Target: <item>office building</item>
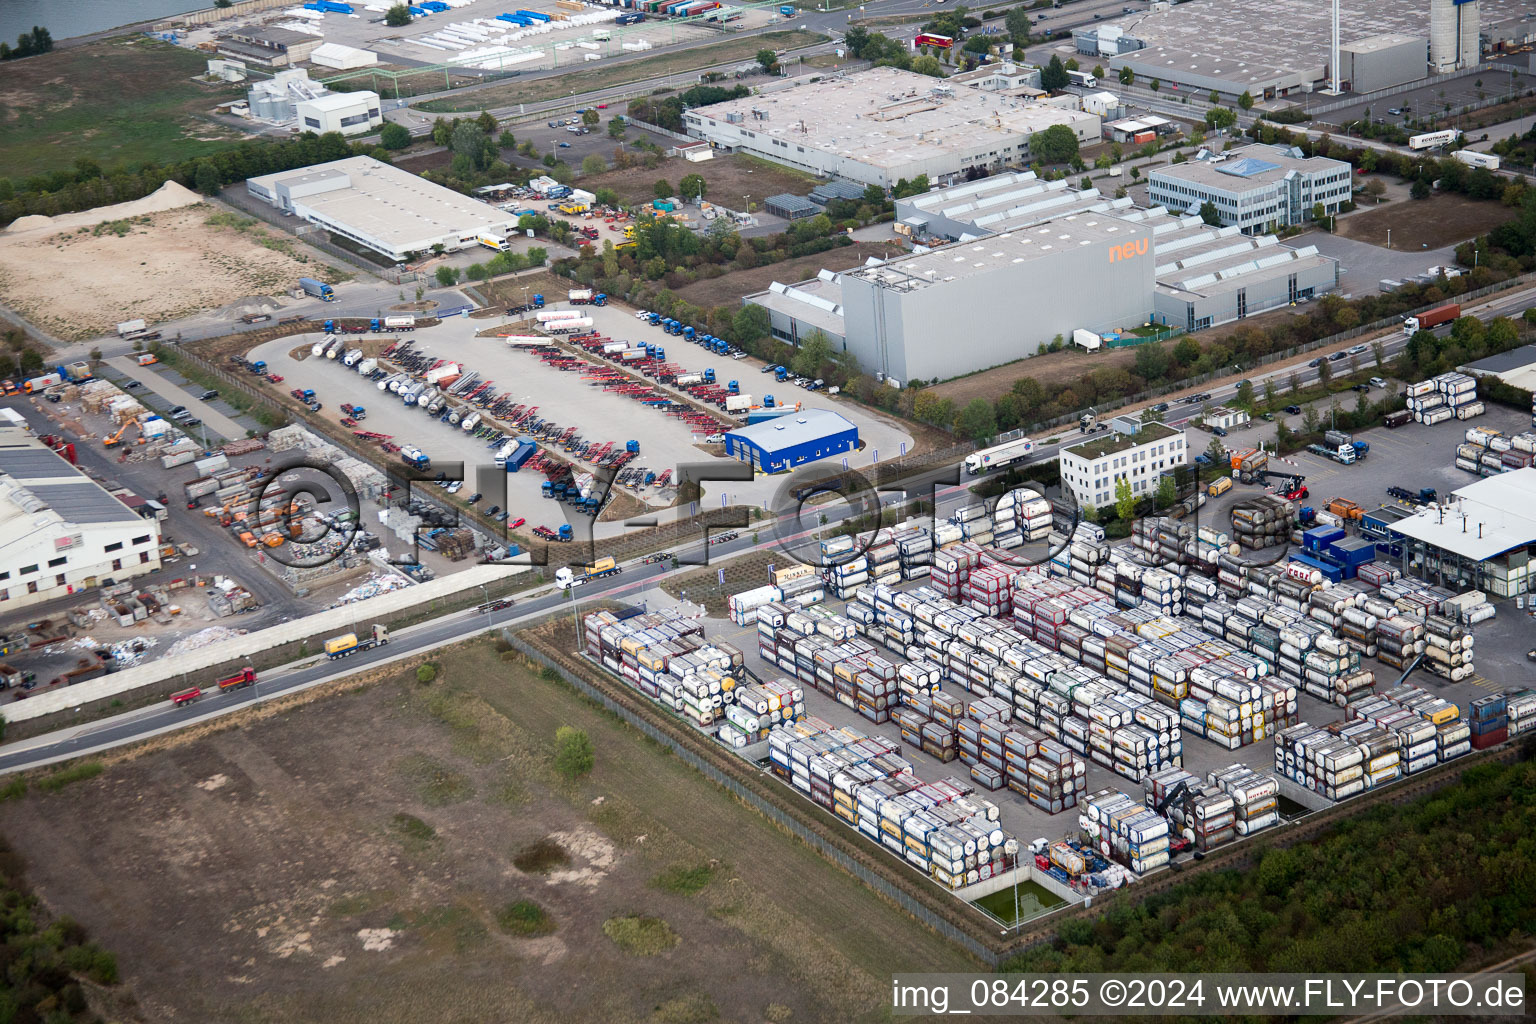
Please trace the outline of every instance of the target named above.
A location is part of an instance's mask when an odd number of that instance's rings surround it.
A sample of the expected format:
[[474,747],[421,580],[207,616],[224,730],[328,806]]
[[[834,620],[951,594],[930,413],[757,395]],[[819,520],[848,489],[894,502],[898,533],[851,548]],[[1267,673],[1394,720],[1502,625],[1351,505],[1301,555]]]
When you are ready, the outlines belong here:
[[328,93],[313,99],[299,101],[295,107],[300,129],[317,133],[338,132],[345,135],[364,134],[379,128],[383,122],[378,94],[368,91]]
[[758,471],[768,473],[783,472],[804,464],[850,453],[860,447],[856,425],[836,413],[827,410],[809,409],[738,428],[725,434],[725,455],[750,464]]
[[1141,424],[1134,434],[1111,433],[1060,450],[1061,480],[1081,506],[1107,507],[1114,503],[1117,481],[1128,480],[1133,495],[1141,498],[1155,493],[1162,475],[1188,463],[1188,454],[1184,432],[1159,423]]
[[1222,225],[1236,226],[1246,233],[1265,232],[1310,221],[1318,204],[1328,213],[1335,213],[1352,195],[1352,169],[1347,163],[1322,157],[1305,157],[1294,147],[1250,145],[1220,155],[1203,150],[1193,161],[1156,168],[1149,175],[1149,196],[1152,203],[1176,212],[1198,214],[1205,203],[1213,205]]

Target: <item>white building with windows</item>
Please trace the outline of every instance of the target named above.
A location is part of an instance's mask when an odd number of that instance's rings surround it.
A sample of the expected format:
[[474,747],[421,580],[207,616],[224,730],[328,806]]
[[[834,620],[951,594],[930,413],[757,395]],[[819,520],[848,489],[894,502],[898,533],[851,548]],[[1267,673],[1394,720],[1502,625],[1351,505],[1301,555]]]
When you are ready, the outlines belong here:
[[296,105],[297,120],[301,130],[319,133],[338,132],[344,135],[362,134],[375,130],[383,124],[379,95],[369,91],[331,92],[314,98],[299,101]]
[[22,428],[0,426],[0,609],[26,606],[160,569],[160,525],[154,518],[144,518]]
[[1062,485],[1069,489],[1079,504],[1103,508],[1114,503],[1117,480],[1129,480],[1133,496],[1140,498],[1154,493],[1163,474],[1187,463],[1187,443],[1183,432],[1159,423],[1141,424],[1135,433],[1103,436],[1060,450],[1060,466]]
[[1352,197],[1352,169],[1348,163],[1322,157],[1304,157],[1298,148],[1256,144],[1218,155],[1203,150],[1194,160],[1153,170],[1149,175],[1149,202],[1177,214],[1199,214],[1204,203],[1211,202],[1223,226],[1236,226],[1250,235],[1310,221],[1318,204],[1331,215]]

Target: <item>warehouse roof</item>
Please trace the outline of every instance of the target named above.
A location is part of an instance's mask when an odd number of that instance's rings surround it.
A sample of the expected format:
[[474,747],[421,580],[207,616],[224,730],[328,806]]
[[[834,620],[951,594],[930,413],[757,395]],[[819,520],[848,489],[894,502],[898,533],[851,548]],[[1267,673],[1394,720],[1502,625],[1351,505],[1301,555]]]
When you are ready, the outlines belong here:
[[909,291],[990,271],[1006,265],[1053,257],[1068,249],[1100,243],[1123,243],[1146,237],[1146,229],[1107,214],[1088,212],[1050,220],[1045,223],[993,235],[974,241],[957,243],[845,272],[845,276],[871,281],[890,288]]
[[767,197],[764,201],[764,206],[784,211],[788,214],[803,213],[819,213],[821,208],[807,198],[787,193]]
[[775,281],[767,291],[747,296],[745,300],[790,317],[803,324],[818,328],[839,339],[844,337],[846,332],[842,302],[841,279],[837,273],[823,269],[816,278],[790,285]]
[[854,182],[839,180],[835,180],[817,186],[811,189],[808,197],[813,201],[825,202],[833,200],[861,200],[866,192],[866,186]]
[[1415,35],[1405,33],[1389,32],[1340,44],[1341,51],[1357,54],[1373,53],[1383,50],[1414,43],[1427,46],[1428,39],[1423,34]]
[[1525,468],[1485,478],[1454,491],[1451,501],[1441,505],[1430,505],[1416,514],[1392,525],[1392,530],[1472,560],[1481,560],[1536,543],[1536,468]]
[[41,525],[35,517],[42,513],[56,522],[72,524],[136,521],[140,518],[123,503],[33,436],[15,428],[2,428],[0,432],[0,496],[9,499],[0,504],[0,520],[19,520],[24,516],[31,516],[31,529]]
[[991,152],[1059,123],[1097,135],[1098,115],[951,85],[923,75],[884,66],[689,110],[684,119],[697,134],[724,125],[776,142],[840,156],[873,167],[901,167],[946,153],[970,156],[979,150]]
[[1190,294],[1207,296],[1242,287],[1252,287],[1256,282],[1338,262],[1310,246],[1295,248],[1281,244],[1274,235],[1245,236],[1237,226],[1219,227],[1208,226],[1196,215],[1174,216],[1161,207],[1131,211],[1123,216],[1126,220],[1146,223],[1152,228],[1158,290],[1169,295]]
[[1242,191],[1255,187],[1272,185],[1291,171],[1314,173],[1350,168],[1347,163],[1322,157],[1304,157],[1290,147],[1255,144],[1225,153],[1225,159],[1198,159],[1157,169],[1149,173],[1149,180],[1166,179],[1207,186],[1226,191]]
[[453,234],[469,236],[482,230],[507,228],[516,222],[508,214],[402,169],[363,155],[294,170],[253,177],[247,181],[269,195],[276,195],[279,184],[291,187],[331,180],[334,188],[298,198],[295,202],[327,221],[344,226],[353,234],[400,249]]
[[1536,363],[1536,344],[1523,346],[1469,363],[1457,368],[1463,372],[1477,374],[1501,374],[1520,369]]
[[366,91],[329,93],[309,99],[299,100],[300,104],[323,111],[345,110],[360,105],[366,105],[371,101],[376,108],[378,103],[378,94]]
[[1129,197],[1117,200],[1101,194],[1097,189],[1078,190],[1070,187],[1066,180],[1042,181],[1030,171],[1007,173],[897,201],[897,212],[901,222],[916,228],[927,228],[936,217],[969,225],[974,236],[1008,231],[1086,212],[1107,212],[1133,209],[1133,202]]
[[1141,425],[1137,434],[1121,434],[1111,433],[1061,450],[1088,461],[1093,461],[1141,445],[1183,435],[1183,431],[1155,422]]
[[787,415],[732,430],[729,434],[767,451],[777,451],[822,439],[831,435],[857,430],[856,425],[835,412],[821,409],[808,409],[794,415]]

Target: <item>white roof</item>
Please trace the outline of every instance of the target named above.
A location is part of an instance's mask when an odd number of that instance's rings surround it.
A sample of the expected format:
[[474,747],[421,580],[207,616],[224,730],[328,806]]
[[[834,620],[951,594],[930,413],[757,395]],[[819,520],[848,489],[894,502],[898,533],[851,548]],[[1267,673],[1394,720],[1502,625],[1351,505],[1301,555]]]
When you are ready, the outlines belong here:
[[1454,491],[1452,500],[1442,505],[1432,505],[1392,525],[1392,530],[1474,560],[1483,560],[1536,542],[1536,468],[1525,468],[1486,478]]
[[340,110],[360,106],[366,106],[371,102],[376,105],[378,101],[377,94],[367,91],[340,93],[330,93],[311,99],[299,101],[297,106],[327,111]]

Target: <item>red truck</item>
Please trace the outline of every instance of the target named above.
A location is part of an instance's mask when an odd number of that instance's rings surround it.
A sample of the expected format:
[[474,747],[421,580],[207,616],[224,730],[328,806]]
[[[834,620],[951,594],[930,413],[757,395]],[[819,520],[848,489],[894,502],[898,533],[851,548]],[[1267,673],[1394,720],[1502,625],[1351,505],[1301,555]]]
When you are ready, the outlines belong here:
[[173,704],[178,707],[189,704],[197,700],[202,694],[201,688],[195,686],[186,690],[174,693],[170,697]]
[[218,680],[217,684],[221,692],[226,692],[254,684],[257,680],[257,674],[253,667],[247,666],[230,677]]
[[1413,316],[1405,317],[1403,330],[1405,335],[1411,335],[1420,330],[1427,330],[1453,321],[1461,315],[1460,303],[1449,303]]

